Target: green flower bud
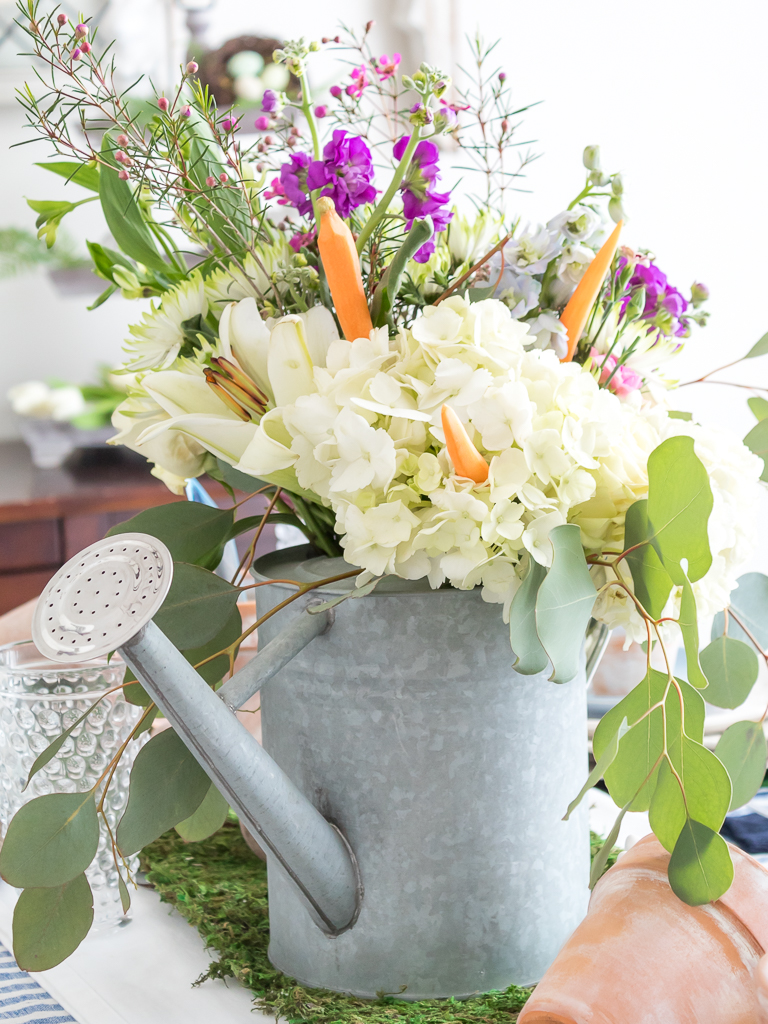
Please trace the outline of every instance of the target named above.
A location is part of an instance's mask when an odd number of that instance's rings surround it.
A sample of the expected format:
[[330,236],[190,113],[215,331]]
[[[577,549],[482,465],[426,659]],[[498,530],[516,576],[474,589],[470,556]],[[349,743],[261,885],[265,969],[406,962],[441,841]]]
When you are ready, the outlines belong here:
[[415,89],[416,87],[414,79],[407,75],[402,75],[401,79],[403,86],[408,89]]
[[293,265],[296,267],[307,267],[307,261],[306,257],[301,253],[296,253],[292,258]]
[[309,45],[310,52],[318,52],[321,48],[321,44],[317,41],[312,41]]
[[622,175],[618,173],[612,176],[611,181],[611,190],[614,196],[619,197],[622,195],[624,190]]
[[419,70],[413,74],[413,81],[416,85],[420,86],[424,85],[426,81],[426,77],[423,71]]
[[618,223],[621,220],[627,220],[621,201],[618,197],[614,196],[609,202],[608,209],[609,214],[614,223]]
[[698,282],[694,282],[691,287],[691,303],[695,309],[699,307],[710,298],[710,294],[709,289],[704,285]]
[[632,298],[627,307],[626,312],[627,321],[631,321],[641,316],[645,308],[646,298],[646,292],[644,288],[640,288]]
[[597,145],[586,146],[583,152],[583,164],[588,170],[597,171],[600,169],[600,147]]

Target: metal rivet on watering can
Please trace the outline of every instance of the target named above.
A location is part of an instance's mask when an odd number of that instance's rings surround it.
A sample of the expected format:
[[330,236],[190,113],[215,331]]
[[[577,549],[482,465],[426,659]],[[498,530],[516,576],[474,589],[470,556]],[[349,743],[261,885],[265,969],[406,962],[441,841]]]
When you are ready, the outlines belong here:
[[[80,660],[118,651],[217,787],[298,889],[318,926],[331,935],[340,933],[356,921],[362,891],[354,856],[340,831],[320,814],[170,641],[151,620],[161,606],[171,584],[173,563],[169,550],[155,538],[141,534],[124,534],[93,544],[69,561],[48,584],[35,609],[32,638],[42,654],[54,660]],[[326,611],[312,617],[305,612],[308,624],[288,646],[295,652],[328,627],[330,620]],[[274,671],[263,673],[266,679],[286,662],[273,658]],[[258,665],[250,673],[251,684],[259,679]]]

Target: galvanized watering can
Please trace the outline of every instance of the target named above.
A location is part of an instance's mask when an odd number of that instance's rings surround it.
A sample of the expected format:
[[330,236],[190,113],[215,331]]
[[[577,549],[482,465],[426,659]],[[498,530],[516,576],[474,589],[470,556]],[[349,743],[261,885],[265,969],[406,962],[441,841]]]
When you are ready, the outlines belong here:
[[[260,653],[214,693],[151,620],[168,590],[173,561],[164,545],[146,534],[123,534],[91,546],[53,580],[39,603],[32,634],[40,651],[54,658],[98,656],[116,648],[268,855],[271,961],[301,983],[371,998],[384,992],[409,1000],[457,996],[537,982],[587,910],[589,842],[586,806],[582,804],[567,823],[560,819],[587,772],[585,673],[561,687],[548,682],[547,675],[521,676],[512,671],[509,639],[498,606],[484,604],[478,591],[462,592],[388,578],[369,596],[312,613],[309,609],[345,592],[353,581],[330,585],[291,604],[260,627]],[[307,549],[295,548],[263,557],[256,565],[261,578],[314,582],[349,568],[340,560],[306,559]],[[260,689],[264,746],[258,745],[233,712]],[[260,616],[296,591],[286,583],[275,583],[257,590]],[[115,580],[110,601],[104,601],[102,580]],[[87,595],[87,622],[74,605]]]

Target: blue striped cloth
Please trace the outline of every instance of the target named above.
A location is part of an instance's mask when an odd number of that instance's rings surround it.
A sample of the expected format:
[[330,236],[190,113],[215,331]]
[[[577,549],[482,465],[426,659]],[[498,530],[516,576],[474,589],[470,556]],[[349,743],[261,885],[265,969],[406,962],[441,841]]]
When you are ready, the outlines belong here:
[[0,942],[0,1021],[14,1021],[22,1024],[76,1024],[75,1019],[47,992],[33,978],[30,974],[19,969],[10,952]]

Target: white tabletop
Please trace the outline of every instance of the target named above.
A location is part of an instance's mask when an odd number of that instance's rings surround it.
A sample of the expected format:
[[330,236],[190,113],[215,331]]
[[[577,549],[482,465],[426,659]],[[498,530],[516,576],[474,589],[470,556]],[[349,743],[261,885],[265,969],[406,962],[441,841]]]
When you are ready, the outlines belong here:
[[[274,1023],[274,1018],[252,1010],[252,994],[233,979],[207,981],[196,989],[191,986],[207,968],[212,956],[205,951],[200,934],[167,904],[162,904],[154,891],[141,887],[138,892],[132,892],[132,918],[129,923],[91,934],[70,958],[56,968],[34,974],[36,980],[69,1011],[79,1024],[251,1024]],[[4,882],[0,882],[0,939],[12,950],[12,916],[17,892]]]

